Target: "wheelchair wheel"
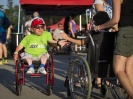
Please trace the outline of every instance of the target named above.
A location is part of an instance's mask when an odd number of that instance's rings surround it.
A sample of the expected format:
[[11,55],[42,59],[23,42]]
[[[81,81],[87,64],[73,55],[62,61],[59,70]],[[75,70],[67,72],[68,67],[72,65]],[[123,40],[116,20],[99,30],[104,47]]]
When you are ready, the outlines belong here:
[[115,79],[114,82],[114,84],[112,83],[109,84],[110,90],[112,94],[112,95],[114,98],[115,99],[128,99],[128,95],[122,87],[119,82],[118,79]]
[[54,81],[54,64],[52,55],[51,54],[47,62],[46,67],[47,72],[46,77],[47,91],[46,89],[47,93],[48,96],[52,94],[53,87]]
[[101,85],[101,90],[100,88],[101,92],[101,93],[104,99],[108,99],[107,98],[109,92],[108,87],[105,83],[104,85]]
[[71,95],[69,85],[69,80],[71,72],[71,66],[73,65],[74,61],[74,59],[69,59],[69,67],[67,72],[66,81],[65,79],[64,85],[67,89],[67,97],[70,97]]
[[16,67],[15,71],[16,75],[15,74],[16,78],[16,93],[19,97],[21,95],[22,85],[22,76],[21,65],[21,61],[18,57],[18,60],[16,62]]
[[[85,58],[81,56],[77,56],[76,59],[75,59],[73,64],[70,68],[69,84],[70,91],[72,99],[80,99],[78,98],[82,99],[80,98],[85,99],[89,99],[91,92],[91,88],[92,84],[90,83],[92,83],[91,79],[91,75],[90,71],[89,66]],[[76,85],[79,84],[79,86]]]
[[53,86],[47,85],[46,93],[48,97],[49,96],[52,94]]

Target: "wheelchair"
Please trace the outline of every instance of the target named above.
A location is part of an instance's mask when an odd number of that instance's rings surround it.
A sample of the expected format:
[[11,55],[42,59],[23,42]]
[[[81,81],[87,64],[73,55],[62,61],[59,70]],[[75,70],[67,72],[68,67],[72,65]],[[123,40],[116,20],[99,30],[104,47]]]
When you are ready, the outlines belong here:
[[[43,74],[38,73],[36,72],[33,74],[26,74],[26,68],[28,68],[28,65],[26,61],[21,59],[20,53],[18,53],[18,58],[15,64],[15,70],[16,86],[16,95],[20,96],[21,94],[23,84],[24,86],[25,84],[25,78],[28,77],[37,77],[35,78],[39,77],[43,77]],[[52,93],[54,82],[54,66],[53,57],[51,53],[49,52],[50,55],[48,60],[47,61],[45,65],[45,69],[47,73],[45,76],[46,76],[46,86],[47,84],[46,93],[49,97]],[[33,63],[35,70],[38,69],[39,65],[40,65],[40,61],[34,61],[33,59]]]
[[[99,60],[98,56],[99,52],[99,45],[94,43],[93,39],[90,33],[88,33],[88,36],[90,40],[89,43],[89,47],[87,55],[87,58],[86,58],[82,56],[78,56],[70,57],[69,60],[69,67],[67,73],[66,79],[64,85],[67,89],[67,96],[73,99],[88,99],[90,98],[92,89],[95,87],[95,78],[99,77],[98,76],[98,66]],[[102,98],[108,99],[107,98],[109,92],[109,88],[111,93],[114,98],[115,99],[127,99],[127,93],[126,95],[125,91],[120,84],[118,80],[115,76],[108,75],[107,77],[102,77],[101,84],[100,93],[101,91]],[[75,83],[78,82],[80,83],[80,87],[75,86]],[[106,84],[106,81],[110,82],[109,83],[109,85]]]

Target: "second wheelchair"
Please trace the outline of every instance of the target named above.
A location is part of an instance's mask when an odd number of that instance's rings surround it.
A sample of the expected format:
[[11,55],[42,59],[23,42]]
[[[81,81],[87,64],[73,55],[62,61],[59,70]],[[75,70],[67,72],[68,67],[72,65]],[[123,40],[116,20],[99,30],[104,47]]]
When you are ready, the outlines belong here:
[[[99,45],[94,43],[94,42],[90,34],[88,34],[88,36],[90,40],[89,47],[87,55],[87,58],[83,57],[84,56],[79,56],[71,57],[69,60],[69,66],[66,78],[65,85],[67,89],[67,95],[73,99],[88,99],[90,98],[92,89],[95,87],[95,78],[99,77],[98,76],[98,63],[99,63],[98,59],[99,49]],[[113,75],[109,75],[106,77],[102,77],[101,84],[100,93],[101,91],[102,97],[106,99],[108,96],[109,90],[109,88],[111,92],[114,99],[126,99],[128,97],[124,90],[120,84],[117,78]],[[80,83],[80,87],[76,86],[75,83]],[[109,82],[109,86],[105,84],[107,80]],[[101,62],[104,63],[104,62],[105,61]],[[110,72],[112,72],[111,70]]]

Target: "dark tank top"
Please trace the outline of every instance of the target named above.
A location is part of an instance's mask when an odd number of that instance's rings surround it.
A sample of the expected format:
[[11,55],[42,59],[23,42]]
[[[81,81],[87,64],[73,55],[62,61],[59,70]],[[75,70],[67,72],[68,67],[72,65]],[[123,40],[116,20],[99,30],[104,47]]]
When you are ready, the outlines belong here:
[[124,0],[121,7],[121,12],[119,24],[119,27],[132,26],[133,26],[133,0]]

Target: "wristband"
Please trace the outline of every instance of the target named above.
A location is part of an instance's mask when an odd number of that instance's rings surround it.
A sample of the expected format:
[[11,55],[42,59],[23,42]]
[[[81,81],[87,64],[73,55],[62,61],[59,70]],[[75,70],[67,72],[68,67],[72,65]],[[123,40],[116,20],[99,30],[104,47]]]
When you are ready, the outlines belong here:
[[98,32],[98,27],[97,25],[95,31]]
[[18,54],[18,52],[14,52],[14,54]]
[[57,45],[59,45],[59,41],[61,40],[58,40],[57,43]]
[[101,28],[100,30],[100,26],[96,26],[96,32],[100,32]]
[[98,27],[98,31],[102,30],[100,28],[100,24]]

